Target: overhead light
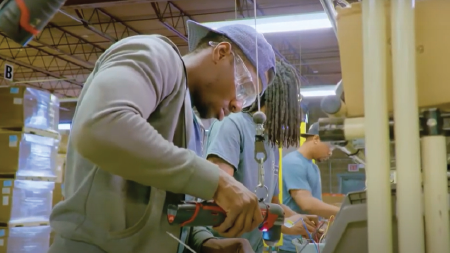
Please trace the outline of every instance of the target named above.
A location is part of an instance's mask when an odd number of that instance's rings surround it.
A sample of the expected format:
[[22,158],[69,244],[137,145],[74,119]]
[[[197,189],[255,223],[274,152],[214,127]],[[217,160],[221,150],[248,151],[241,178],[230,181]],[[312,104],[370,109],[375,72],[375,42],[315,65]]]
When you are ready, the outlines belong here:
[[324,96],[335,95],[335,92],[333,91],[301,91],[302,96],[305,97],[320,97]]
[[[317,29],[331,28],[332,26],[327,16],[324,12],[313,13],[292,15],[288,15],[268,17],[258,17],[256,20],[256,30],[261,33],[291,32],[296,31],[316,30]],[[213,29],[217,29],[221,27],[230,25],[239,24],[244,24],[255,28],[255,19],[241,19],[239,20],[234,20],[215,22],[201,23],[205,26]]]
[[59,130],[70,130],[71,128],[71,124],[70,124],[62,123],[64,124],[59,124],[58,127]]
[[335,86],[333,85],[322,85],[324,86],[306,87],[302,87],[300,92],[303,97],[321,97],[333,95],[336,95],[335,88]]

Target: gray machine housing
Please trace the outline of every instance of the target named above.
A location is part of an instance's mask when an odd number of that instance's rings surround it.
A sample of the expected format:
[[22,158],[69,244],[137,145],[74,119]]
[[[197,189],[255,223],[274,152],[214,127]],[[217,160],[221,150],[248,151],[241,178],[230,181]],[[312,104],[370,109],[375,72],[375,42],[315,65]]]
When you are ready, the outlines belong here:
[[[366,196],[365,191],[349,193],[345,198],[333,224],[329,229],[327,233],[325,248],[320,252],[325,253],[368,253],[367,211]],[[397,223],[396,212],[396,188],[394,183],[391,188],[392,198],[393,218],[392,216],[393,232],[393,253],[399,253],[398,246]],[[449,181],[449,193],[450,191],[450,179]],[[450,200],[450,193],[449,195],[449,202]]]

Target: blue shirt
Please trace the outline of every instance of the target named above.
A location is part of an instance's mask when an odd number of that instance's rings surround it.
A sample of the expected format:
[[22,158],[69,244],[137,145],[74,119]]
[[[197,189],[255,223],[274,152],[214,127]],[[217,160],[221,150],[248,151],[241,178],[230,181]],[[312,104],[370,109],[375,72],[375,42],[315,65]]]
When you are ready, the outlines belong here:
[[[187,146],[190,150],[194,151],[197,155],[201,157],[203,153],[204,130],[201,125],[198,118],[196,116],[194,111],[193,114],[193,124],[191,130],[191,137]],[[188,233],[190,229],[190,227],[184,227],[181,229],[180,240],[183,242],[187,242]],[[195,197],[189,195],[185,195],[185,200],[188,201],[196,201]],[[184,245],[180,244],[179,245],[177,253],[183,253],[185,248]]]
[[203,148],[204,134],[204,130],[201,125],[198,118],[196,116],[194,112],[193,115],[193,126],[192,130],[191,137],[188,144],[188,149],[195,151],[196,154],[201,157],[203,156]]
[[[312,196],[320,200],[322,199],[321,179],[319,167],[310,160],[304,157],[301,153],[296,150],[286,155],[282,161],[283,171],[282,175],[283,185],[283,203],[294,211],[301,214],[308,214],[300,208],[290,194],[290,190],[306,190],[311,192]],[[279,248],[285,251],[296,252],[295,246],[291,243],[294,238],[299,236],[287,235],[283,235],[283,246]]]
[[[240,182],[253,192],[258,184],[258,164],[254,158],[254,150],[256,130],[256,126],[251,115],[247,113],[233,113],[226,117],[221,121],[215,121],[211,126],[208,137],[206,151],[207,155],[216,155],[234,167],[234,178]],[[266,141],[265,146],[267,154],[267,159],[264,164],[265,176],[265,184],[269,190],[267,199],[265,190],[258,190],[256,193],[259,198],[266,198],[265,202],[271,202],[273,196],[277,196],[279,192],[278,185],[278,149],[270,145]],[[253,249],[257,253],[262,252],[263,246],[262,233],[257,228],[253,231],[245,234],[241,237],[248,239]]]

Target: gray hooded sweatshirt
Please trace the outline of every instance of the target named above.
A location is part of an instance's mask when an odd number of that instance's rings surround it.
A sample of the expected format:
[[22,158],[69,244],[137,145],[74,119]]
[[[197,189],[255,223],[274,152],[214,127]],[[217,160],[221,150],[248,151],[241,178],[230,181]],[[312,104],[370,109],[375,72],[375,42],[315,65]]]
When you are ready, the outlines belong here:
[[[167,231],[176,236],[180,236],[180,227],[168,225],[166,213],[167,204],[179,201],[186,194],[207,200],[212,198],[218,185],[219,167],[199,157],[192,151],[185,149],[190,138],[193,118],[189,97],[186,93],[186,75],[183,61],[175,45],[167,38],[155,35],[140,35],[124,39],[111,46],[98,60],[81,93],[74,117],[68,147],[64,193],[66,199],[55,207],[51,216],[51,225],[57,236],[50,252],[77,253],[81,252],[136,253],[177,253],[178,243],[167,235]],[[198,253],[204,240],[212,236],[204,228],[194,228],[187,239]]]

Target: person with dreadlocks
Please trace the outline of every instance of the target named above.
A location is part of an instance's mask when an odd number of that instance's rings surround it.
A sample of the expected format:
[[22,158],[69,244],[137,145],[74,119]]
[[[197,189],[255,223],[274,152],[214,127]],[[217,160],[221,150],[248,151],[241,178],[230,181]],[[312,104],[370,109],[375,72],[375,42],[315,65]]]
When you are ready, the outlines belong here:
[[[260,99],[260,110],[268,116],[265,124],[266,132],[265,148],[267,152],[267,159],[264,164],[265,174],[265,184],[268,188],[268,194],[264,191],[257,192],[258,198],[266,198],[265,201],[279,204],[278,171],[278,147],[298,146],[300,137],[299,131],[301,119],[298,98],[300,82],[295,69],[284,61],[276,63],[276,74],[273,84],[269,86]],[[243,112],[231,114],[221,121],[217,121],[212,124],[210,129],[206,147],[206,155],[208,160],[216,164],[222,169],[227,172],[253,192],[258,184],[258,165],[254,158],[254,148],[256,129],[252,116],[258,109],[258,103],[255,102]],[[314,217],[299,215],[286,206],[282,205],[286,218],[296,223],[301,217],[305,220],[308,230],[312,232],[315,228]],[[248,240],[256,253],[263,252],[262,233],[257,229],[251,232],[245,233],[242,237]],[[292,228],[282,227],[283,234],[302,235],[308,235],[301,222],[297,222]]]

